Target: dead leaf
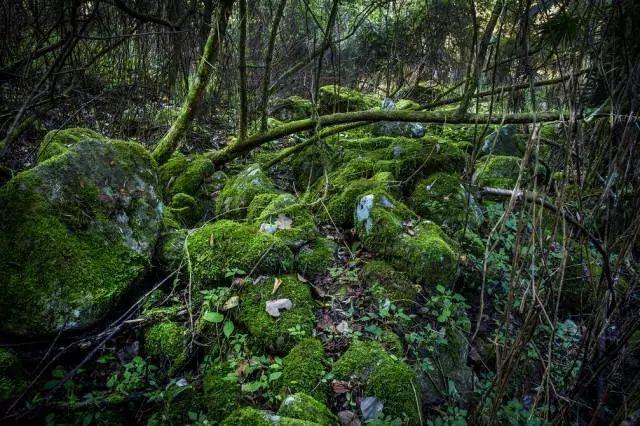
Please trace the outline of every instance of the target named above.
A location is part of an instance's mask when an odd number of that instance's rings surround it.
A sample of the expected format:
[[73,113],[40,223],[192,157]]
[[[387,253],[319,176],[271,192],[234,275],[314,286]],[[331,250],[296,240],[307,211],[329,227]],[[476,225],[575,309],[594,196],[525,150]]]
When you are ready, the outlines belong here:
[[297,276],[298,280],[302,282],[307,283],[308,281],[307,279],[302,276],[302,275],[298,273]]
[[350,388],[350,386],[349,382],[345,381],[334,380],[333,385],[332,383],[333,392],[337,394],[341,394],[349,392]]
[[273,288],[272,293],[272,294],[276,294],[275,293],[281,285],[282,284],[282,280],[280,278],[276,277],[274,280]]
[[238,306],[239,302],[239,298],[237,295],[229,298],[224,304],[221,309],[225,311],[229,310]]
[[214,234],[212,233],[209,240],[209,244],[212,248],[214,244]]
[[344,334],[345,334],[349,331],[349,327],[347,321],[343,320],[336,326],[336,330],[341,333]]
[[278,317],[281,315],[280,310],[290,310],[293,306],[290,299],[275,299],[277,300],[266,301],[266,311],[273,317]]

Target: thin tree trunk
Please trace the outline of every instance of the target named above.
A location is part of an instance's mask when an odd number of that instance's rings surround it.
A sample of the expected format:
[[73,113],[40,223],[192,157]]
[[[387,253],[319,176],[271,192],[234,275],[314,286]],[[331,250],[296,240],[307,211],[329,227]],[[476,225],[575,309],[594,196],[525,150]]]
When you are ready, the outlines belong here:
[[240,103],[239,126],[238,143],[242,144],[247,136],[248,107],[247,102],[247,78],[246,55],[247,23],[247,19],[246,0],[239,0],[239,50],[239,77],[240,83],[239,95]]
[[271,77],[271,68],[277,35],[280,22],[283,15],[287,0],[281,0],[275,15],[274,16],[269,39],[268,46],[265,57],[265,69],[262,84],[260,108],[261,122],[261,132],[265,132],[267,130],[268,112],[269,89]]
[[502,13],[503,5],[503,0],[496,0],[489,19],[486,26],[479,44],[477,55],[476,54],[472,70],[472,78],[469,78],[464,93],[462,102],[458,110],[458,114],[462,115],[467,112],[470,102],[478,84],[478,80],[480,76],[480,72],[486,59],[486,55],[491,38],[499,17]]
[[[327,24],[324,35],[322,46],[330,46],[332,37],[333,29],[335,23],[339,2],[339,0],[334,0],[332,6],[328,19]],[[318,58],[315,77],[314,81],[313,94],[312,100],[316,103],[318,102],[319,87],[322,68],[323,55],[321,54]]]
[[179,146],[196,114],[199,107],[206,87],[216,62],[221,48],[226,27],[232,8],[234,0],[220,0],[212,15],[211,22],[211,28],[195,76],[190,85],[188,94],[182,106],[181,112],[168,131],[160,141],[152,153],[152,155],[159,165],[166,162]]

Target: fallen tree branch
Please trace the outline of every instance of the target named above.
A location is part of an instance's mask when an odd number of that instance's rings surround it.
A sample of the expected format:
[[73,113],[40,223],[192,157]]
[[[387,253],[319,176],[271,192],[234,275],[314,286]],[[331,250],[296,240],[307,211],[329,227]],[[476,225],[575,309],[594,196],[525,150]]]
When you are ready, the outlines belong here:
[[247,138],[244,143],[231,145],[220,150],[208,152],[206,155],[217,165],[223,164],[266,143],[289,135],[308,130],[342,124],[359,122],[370,123],[384,121],[415,122],[445,124],[527,124],[533,122],[549,122],[569,119],[568,115],[559,113],[519,114],[510,114],[498,117],[484,114],[472,114],[458,115],[448,112],[413,111],[407,110],[368,110],[354,112],[333,114],[293,121],[260,134]]

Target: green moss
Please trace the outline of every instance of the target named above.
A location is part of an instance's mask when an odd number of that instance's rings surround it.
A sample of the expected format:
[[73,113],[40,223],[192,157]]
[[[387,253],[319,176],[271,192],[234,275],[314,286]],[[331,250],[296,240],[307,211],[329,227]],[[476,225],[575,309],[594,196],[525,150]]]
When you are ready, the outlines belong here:
[[308,207],[300,203],[289,204],[291,196],[283,195],[283,196],[273,199],[263,210],[255,222],[260,228],[262,232],[274,235],[283,241],[292,249],[296,249],[317,237],[318,231],[313,217],[310,215]]
[[374,96],[369,95],[365,95],[357,91],[343,86],[335,85],[326,85],[319,88],[319,101],[320,109],[326,112],[336,111],[341,112],[364,110],[374,107],[379,103],[379,99]]
[[217,214],[224,214],[232,218],[245,218],[248,207],[255,196],[262,194],[279,192],[271,180],[262,170],[259,165],[254,164],[249,166],[234,177],[229,179],[219,195],[216,205],[216,210]]
[[255,276],[262,274],[272,274],[289,271],[293,264],[293,255],[289,249],[281,240],[274,236],[259,232],[253,227],[228,220],[222,220],[205,225],[194,231],[188,239],[187,245],[192,265],[192,278],[195,286],[200,287],[224,285],[228,280],[225,276],[228,270],[239,269],[247,273],[253,272]]
[[183,326],[174,322],[168,321],[164,321],[154,325],[145,332],[144,339],[144,347],[147,353],[152,356],[157,358],[163,362],[173,364],[181,358],[186,344],[185,340],[189,331]]
[[176,153],[164,164],[159,168],[158,173],[159,179],[163,189],[165,200],[171,200],[177,193],[184,193],[197,198],[206,198],[207,190],[206,186],[214,174],[215,170],[213,163],[207,158],[201,154],[186,156],[180,153]]
[[464,190],[461,185],[461,180],[457,175],[445,173],[436,173],[418,182],[412,196],[416,213],[441,225],[449,227],[456,228],[465,222],[466,215],[466,195]]
[[401,338],[397,334],[392,331],[388,329],[384,329],[378,339],[387,352],[395,356],[401,358],[404,354],[404,347]]
[[354,152],[361,153],[365,151],[371,151],[388,147],[396,141],[394,137],[385,136],[373,137],[367,136],[367,137],[351,139],[339,139],[333,144],[336,148],[341,147],[346,150],[353,150]]
[[190,227],[194,225],[203,218],[203,209],[199,201],[190,195],[183,193],[178,193],[173,196],[170,207],[168,209],[176,220],[186,227]]
[[365,393],[368,395],[373,395],[383,401],[384,407],[383,411],[384,415],[393,418],[399,418],[406,419],[407,424],[414,425],[422,424],[420,393],[416,378],[415,372],[405,363],[399,360],[392,359],[391,357],[385,357],[380,364],[374,371],[365,386]]
[[204,408],[201,393],[197,391],[191,383],[193,378],[187,377],[187,383],[182,383],[185,381],[172,382],[163,390],[163,404],[160,410],[153,415],[147,422],[147,426],[165,425],[190,424],[189,414],[203,412]]
[[87,128],[70,128],[66,129],[56,129],[51,131],[46,134],[39,148],[36,161],[41,162],[53,157],[67,152],[70,147],[80,141],[88,139],[93,139],[106,141],[108,139],[100,133]]
[[481,158],[476,164],[476,170],[473,176],[472,181],[477,185],[481,187],[493,187],[507,189],[513,189],[520,170],[521,161],[518,157],[504,156],[497,156],[493,155]]
[[184,257],[185,251],[185,241],[188,234],[188,230],[179,228],[177,229],[172,229],[163,233],[158,246],[157,260],[161,268],[166,272],[170,273],[178,269],[180,266]]
[[337,246],[334,242],[326,238],[320,238],[316,239],[310,243],[301,247],[295,257],[295,270],[304,276],[313,277],[328,270],[329,267],[333,264]]
[[163,206],[156,194],[157,182],[155,164],[143,147],[133,143],[113,141],[84,140],[70,147],[68,152],[51,158],[32,169],[22,172],[0,189],[0,250],[3,254],[0,258],[0,326],[3,332],[23,335],[42,334],[89,326],[106,314],[119,297],[144,273],[150,261],[161,224]]
[[407,99],[401,99],[396,102],[396,109],[401,110],[417,110],[421,108],[420,104],[414,101]]
[[407,273],[409,277],[424,286],[433,286],[440,284],[451,286],[456,276],[458,255],[455,243],[434,223],[427,221],[423,221],[414,230],[415,235],[403,235],[396,246],[391,263]]
[[321,342],[315,338],[310,337],[302,340],[283,358],[282,376],[280,377],[281,389],[281,394],[288,395],[299,392],[303,392],[315,398],[319,401],[325,402],[327,397],[327,384],[322,382],[324,376],[325,370],[324,364],[325,358],[324,350]]
[[276,102],[274,106],[271,110],[271,115],[283,122],[286,122],[310,117],[313,111],[312,102],[299,96],[294,95]]
[[379,343],[374,341],[368,341],[354,340],[347,350],[335,363],[332,370],[335,379],[346,381],[354,380],[361,383],[366,383],[369,379],[372,373],[376,370],[383,360],[389,357],[383,346]]
[[324,405],[305,393],[300,392],[286,397],[283,401],[277,413],[280,416],[302,420],[311,421],[323,426],[332,426],[338,424],[338,418]]
[[243,407],[245,408],[238,409],[233,412],[219,424],[222,426],[271,426],[271,423],[267,414],[251,407]]
[[406,418],[409,424],[420,424],[420,410],[421,406],[418,387],[415,374],[407,364],[394,358],[386,352],[380,343],[372,341],[354,341],[346,352],[335,363],[332,372],[337,380],[355,381],[363,385],[365,395],[375,396],[383,401],[385,416],[401,418]]
[[386,262],[378,260],[371,260],[362,269],[360,275],[361,281],[365,282],[375,299],[380,300],[388,299],[396,304],[409,308],[414,307],[416,300],[421,288],[410,280],[405,273],[395,270],[391,265]]
[[403,204],[397,201],[392,197],[383,191],[374,191],[361,197],[354,212],[354,220],[357,234],[365,248],[379,254],[390,256],[394,254],[395,250],[394,243],[404,231],[403,222],[414,217],[414,214]]
[[215,364],[207,366],[204,372],[203,381],[203,390],[204,392],[203,401],[210,418],[215,421],[224,418],[232,413],[238,406],[238,400],[241,395],[241,388],[235,377],[227,374],[231,369],[225,364]]
[[248,221],[255,221],[269,204],[276,199],[280,199],[281,203],[285,198],[290,200],[289,205],[295,203],[295,197],[290,194],[264,193],[266,194],[260,194],[254,197],[249,206],[246,217]]
[[[386,190],[388,187],[388,182],[380,178],[375,177],[383,174],[379,174],[369,179],[357,179],[352,181],[347,184],[342,191],[330,198],[326,205],[327,209],[320,212],[321,221],[340,227],[348,228],[353,226],[353,213],[360,198],[368,192]],[[386,178],[389,175],[384,174]]]
[[[274,295],[273,290],[275,277],[268,277],[245,287],[241,295],[241,301],[239,313],[239,320],[247,329],[256,343],[267,350],[279,353],[286,353],[299,341],[305,336],[310,336],[312,331],[315,318],[314,302],[308,285],[300,281],[296,277],[287,275],[279,278],[283,281]],[[292,309],[280,311],[280,316],[276,318],[272,317],[266,310],[266,302],[278,299],[289,299],[292,303]],[[292,334],[289,329],[298,328],[304,335]]]

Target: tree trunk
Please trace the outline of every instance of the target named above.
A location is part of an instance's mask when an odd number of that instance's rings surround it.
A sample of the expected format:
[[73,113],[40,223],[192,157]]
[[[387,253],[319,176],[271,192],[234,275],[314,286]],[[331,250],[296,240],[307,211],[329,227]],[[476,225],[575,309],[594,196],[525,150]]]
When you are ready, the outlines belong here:
[[189,91],[178,117],[153,151],[152,155],[159,165],[166,162],[179,146],[196,114],[199,107],[206,87],[211,75],[221,47],[226,27],[232,8],[234,0],[220,0],[212,15],[211,22],[211,28],[195,76],[190,84]]
[[281,0],[273,19],[268,46],[265,57],[265,69],[262,84],[260,108],[261,122],[261,132],[267,131],[268,111],[269,90],[271,75],[271,67],[275,46],[279,25],[284,12],[287,0]]
[[240,103],[239,126],[238,143],[242,144],[247,136],[248,107],[247,102],[247,78],[246,55],[247,21],[246,0],[240,0],[239,5],[239,51],[239,77],[240,83],[239,95]]
[[[332,37],[333,29],[335,22],[338,8],[339,0],[334,0],[332,6],[328,19],[327,24],[324,35],[322,46],[330,46]],[[318,102],[319,87],[322,68],[323,54],[319,55],[317,64],[313,90],[313,95],[312,99],[314,103]]]

